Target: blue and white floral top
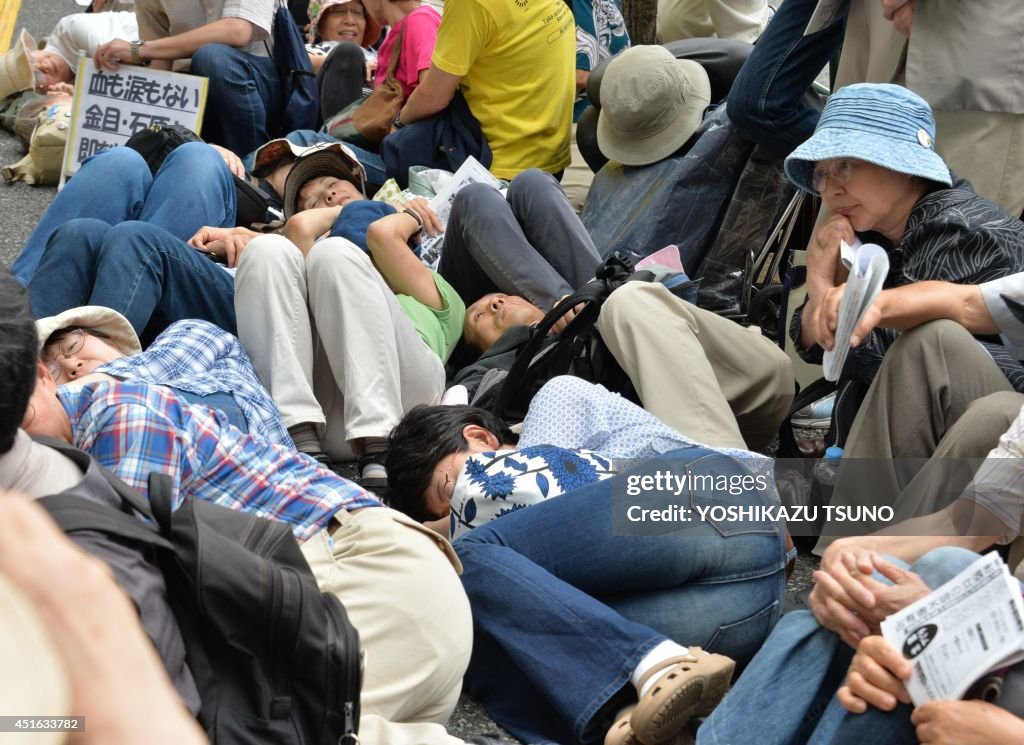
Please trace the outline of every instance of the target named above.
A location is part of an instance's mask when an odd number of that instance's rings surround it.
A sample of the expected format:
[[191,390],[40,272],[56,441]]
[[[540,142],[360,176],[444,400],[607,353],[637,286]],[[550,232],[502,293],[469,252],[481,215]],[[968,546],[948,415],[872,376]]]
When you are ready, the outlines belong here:
[[[470,457],[458,476],[451,503],[450,538],[454,538],[497,517],[614,475],[617,470],[625,471],[639,462],[682,448],[699,446],[697,442],[676,431],[642,408],[601,386],[571,376],[558,376],[546,383],[531,401],[517,449],[479,453]],[[772,471],[772,460],[757,453],[729,448],[713,448],[741,460],[755,473]]]
[[477,526],[508,513],[613,476],[615,471],[611,460],[591,451],[567,449],[550,445],[537,445],[515,450],[501,450],[474,454],[468,458],[456,484],[451,503],[450,535],[453,539]]

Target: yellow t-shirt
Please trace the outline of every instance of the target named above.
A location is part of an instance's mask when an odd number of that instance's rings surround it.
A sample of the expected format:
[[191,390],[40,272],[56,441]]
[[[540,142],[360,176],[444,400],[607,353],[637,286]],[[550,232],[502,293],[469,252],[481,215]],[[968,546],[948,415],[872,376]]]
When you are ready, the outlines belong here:
[[471,111],[480,123],[493,154],[492,173],[508,180],[531,166],[554,174],[569,165],[572,110],[575,93],[575,27],[571,10],[563,0],[446,0],[432,63],[447,73],[462,77],[461,88]]

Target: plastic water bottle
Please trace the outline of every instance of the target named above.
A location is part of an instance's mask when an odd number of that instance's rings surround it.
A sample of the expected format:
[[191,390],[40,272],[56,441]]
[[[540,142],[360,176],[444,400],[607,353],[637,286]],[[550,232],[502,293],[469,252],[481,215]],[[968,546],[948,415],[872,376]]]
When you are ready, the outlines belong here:
[[814,484],[818,497],[817,504],[822,505],[827,505],[831,503],[831,498],[844,449],[837,446],[832,446],[827,449],[823,458],[814,468],[813,472],[814,478]]

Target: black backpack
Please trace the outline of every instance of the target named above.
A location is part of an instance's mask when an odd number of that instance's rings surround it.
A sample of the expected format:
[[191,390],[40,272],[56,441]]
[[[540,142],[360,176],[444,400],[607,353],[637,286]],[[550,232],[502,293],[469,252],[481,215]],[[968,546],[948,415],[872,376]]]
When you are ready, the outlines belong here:
[[[66,493],[38,499],[65,532],[97,531],[120,543],[140,548],[162,570],[168,590],[168,598],[186,645],[187,661],[202,700],[199,720],[212,743],[226,745],[347,745],[355,742],[360,711],[361,661],[358,634],[337,597],[320,591],[288,525],[208,503],[187,499],[172,513],[172,481],[166,474],[154,473],[149,476],[149,503],[106,469],[99,468],[122,500],[121,511]],[[85,468],[89,456],[64,444],[39,438]],[[132,509],[152,521],[152,528],[131,514]]]
[[272,54],[278,73],[283,93],[280,126],[283,134],[302,129],[317,129],[320,114],[319,95],[316,77],[300,31],[286,5],[281,5],[275,12],[273,27],[274,50]]
[[[604,300],[616,289],[628,281],[652,281],[656,275],[648,271],[635,271],[631,260],[622,254],[613,254],[597,270],[595,280],[558,302],[532,330],[524,345],[518,350],[513,364],[495,392],[493,403],[475,399],[475,404],[487,407],[497,416],[511,422],[522,421],[532,398],[546,382],[559,375],[571,374],[604,386],[636,402],[637,398],[631,382],[600,338],[595,328]],[[563,330],[552,336],[549,332],[568,310],[578,305],[584,306]]]

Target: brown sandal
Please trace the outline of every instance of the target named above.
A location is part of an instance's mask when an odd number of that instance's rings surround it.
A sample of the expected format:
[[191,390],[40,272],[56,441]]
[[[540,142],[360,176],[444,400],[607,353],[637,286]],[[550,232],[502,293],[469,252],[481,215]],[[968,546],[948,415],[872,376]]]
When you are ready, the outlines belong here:
[[616,720],[609,729],[606,734],[604,740],[604,745],[643,745],[634,735],[630,723],[630,715],[637,705],[633,704],[622,710]]
[[667,659],[652,668],[641,679],[638,688],[642,690],[646,681],[656,674],[660,674],[653,686],[640,700],[630,716],[631,735],[644,745],[667,745],[674,742],[691,717],[708,715],[727,692],[736,663],[726,656],[704,652],[698,647],[690,647],[690,654]]

